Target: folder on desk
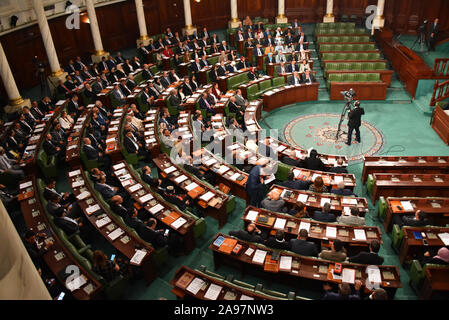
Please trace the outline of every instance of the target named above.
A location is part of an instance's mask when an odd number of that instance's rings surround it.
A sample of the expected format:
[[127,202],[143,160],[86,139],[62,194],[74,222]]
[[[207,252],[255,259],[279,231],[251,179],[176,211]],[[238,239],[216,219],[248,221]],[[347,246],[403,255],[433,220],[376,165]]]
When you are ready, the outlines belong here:
[[276,273],[279,272],[279,259],[275,260],[272,260],[272,255],[266,255],[264,266],[264,271]]
[[166,215],[163,219],[162,217],[162,222],[168,225],[170,225],[175,221],[181,216],[180,214],[174,211],[173,211],[169,213],[171,214]]
[[401,201],[391,201],[391,206],[393,213],[399,213],[404,212],[404,209],[401,204]]
[[254,254],[252,262],[258,264],[263,265],[265,261],[265,258],[267,254],[267,251],[261,250],[259,249],[258,248]]
[[225,238],[225,239],[221,245],[220,246],[218,250],[219,251],[227,254],[231,254],[232,250],[233,250],[237,243],[237,240],[235,239],[229,238]]
[[292,256],[282,256],[280,257],[279,270],[281,271],[285,271],[290,272],[292,267]]
[[184,272],[175,284],[178,287],[184,289],[188,286],[195,277],[194,275],[188,272]]

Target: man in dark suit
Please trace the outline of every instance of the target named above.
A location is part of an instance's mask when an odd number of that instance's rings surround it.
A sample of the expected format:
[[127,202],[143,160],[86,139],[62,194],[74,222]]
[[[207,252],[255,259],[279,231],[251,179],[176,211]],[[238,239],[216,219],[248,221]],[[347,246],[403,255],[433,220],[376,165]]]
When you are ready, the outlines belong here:
[[106,57],[104,55],[101,60],[103,61],[99,62],[98,67],[100,72],[102,72],[106,70],[107,71],[109,70],[108,65],[106,61]]
[[314,149],[312,149],[309,156],[305,158],[303,162],[304,168],[311,170],[326,171],[326,167],[323,162],[318,156],[318,152]]
[[277,230],[275,236],[271,236],[265,241],[265,245],[271,248],[276,249],[283,250],[287,250],[289,249],[289,245],[287,241],[285,241],[284,236],[284,231],[282,230]]
[[384,258],[379,256],[378,253],[380,248],[380,244],[378,240],[372,240],[369,247],[370,251],[369,253],[363,251],[356,255],[349,258],[349,262],[362,264],[373,265],[382,265],[384,261]]
[[103,153],[98,151],[95,147],[91,145],[91,142],[89,138],[84,138],[84,142],[83,151],[88,159],[89,160],[97,160],[102,163],[107,168],[109,168],[110,164],[110,159],[106,156],[103,155]]
[[436,39],[438,33],[440,29],[439,19],[437,17],[434,21],[434,22],[430,27],[428,39],[429,39],[429,50],[431,51],[435,51],[435,47]]
[[423,227],[429,224],[429,220],[427,218],[427,214],[421,210],[417,210],[414,216],[403,215],[399,215],[397,214],[393,215],[393,223],[399,225],[400,229],[404,226],[421,227]]
[[123,218],[126,224],[131,214],[131,212],[130,211],[134,209],[134,207],[130,207],[126,208],[123,204],[123,198],[119,195],[115,195],[111,197],[111,202],[110,207],[113,212]]
[[67,216],[67,211],[64,211],[60,210],[55,212],[54,222],[56,226],[60,228],[69,236],[82,230],[79,228],[83,227],[83,223],[79,221],[82,218],[78,218],[74,219]]
[[296,167],[300,167],[302,166],[302,162],[300,158],[296,159],[296,151],[293,149],[292,149],[289,156],[284,155],[280,161],[288,165]]
[[335,166],[329,169],[328,172],[336,173],[340,173],[344,174],[348,173],[347,169],[344,165],[343,163],[344,163],[342,158],[338,158]]
[[261,161],[263,160],[258,160],[255,166],[251,169],[246,185],[246,192],[250,200],[250,206],[260,207],[260,203],[263,198],[263,179],[261,176],[262,167],[267,163]]
[[245,56],[242,55],[240,60],[237,64],[236,66],[238,70],[245,69],[251,66],[252,65],[248,62],[246,60]]
[[315,220],[323,222],[335,222],[336,220],[336,218],[334,214],[330,213],[330,210],[331,206],[329,202],[327,202],[323,205],[322,210],[323,211],[315,211],[312,217]]
[[316,80],[313,74],[309,72],[311,71],[307,69],[304,74],[301,75],[301,77],[302,83],[307,84],[312,84],[312,83],[316,82]]
[[308,234],[307,230],[303,229],[302,228],[299,232],[298,238],[296,239],[291,239],[289,243],[290,249],[292,251],[298,254],[306,256],[310,256],[317,257],[318,255],[318,251],[316,245],[312,242],[307,241],[308,235]]
[[68,113],[73,117],[71,118],[77,117],[81,114],[84,109],[84,106],[80,105],[78,95],[74,94],[68,103],[67,106]]
[[[291,85],[297,85],[302,83],[302,80],[299,75],[297,71],[294,71],[292,77],[291,75],[288,79],[288,84]],[[289,65],[287,69],[287,72],[291,72],[290,69],[291,69],[291,65]]]
[[137,154],[140,156],[145,156],[147,161],[150,163],[151,159],[147,150],[146,150],[144,145],[140,142],[135,139],[131,130],[127,130],[129,131],[125,131],[124,144],[124,145],[126,149],[129,154]]
[[295,60],[292,60],[290,64],[289,64],[287,68],[287,72],[293,73],[294,72],[299,72],[299,66],[297,65]]
[[312,181],[306,180],[308,181],[299,180],[295,179],[294,176],[293,170],[289,171],[288,180],[283,183],[283,187],[284,186],[291,189],[298,190],[308,190],[310,185],[311,183],[312,185]]
[[338,183],[338,187],[337,189],[333,189],[332,188],[331,193],[343,196],[358,196],[349,189],[345,189],[345,185],[343,181],[341,181]]
[[363,283],[359,280],[355,280],[354,285],[355,293],[351,295],[351,288],[349,284],[350,283],[340,283],[338,286],[338,293],[331,292],[332,288],[329,284],[323,284],[323,288],[325,292],[325,294],[322,299],[323,300],[360,300],[360,291],[362,284]]
[[205,92],[203,92],[202,96],[199,101],[199,104],[200,108],[205,110],[210,113],[215,114],[216,112],[214,109],[215,106],[210,104],[207,98],[207,93]]
[[164,71],[162,77],[160,79],[160,83],[165,89],[169,87],[171,83],[170,78],[169,79],[167,71]]
[[143,79],[148,80],[153,78],[154,76],[154,75],[151,71],[148,64],[144,64],[144,67],[142,73]]
[[61,148],[55,144],[52,140],[52,135],[49,133],[48,133],[44,142],[43,145],[44,150],[48,156],[50,156],[54,155],[59,156],[60,152],[61,152]]
[[35,119],[40,120],[45,116],[45,112],[42,111],[39,107],[37,101],[33,101],[31,105],[30,113],[32,114]]
[[186,106],[182,105],[182,101],[180,97],[177,89],[172,89],[168,98],[168,100],[171,106],[176,107],[178,111],[184,111]]
[[263,240],[262,236],[262,232],[258,229],[254,223],[250,223],[248,226],[246,232],[245,230],[231,231],[230,230],[229,235],[234,236],[244,241],[261,243]]
[[352,134],[355,129],[356,135],[356,141],[360,143],[361,142],[360,133],[359,127],[361,126],[361,117],[364,113],[364,109],[360,107],[360,101],[356,101],[354,104],[355,108],[349,112],[348,117],[349,117],[348,124],[348,139],[346,143],[347,145],[351,145]]

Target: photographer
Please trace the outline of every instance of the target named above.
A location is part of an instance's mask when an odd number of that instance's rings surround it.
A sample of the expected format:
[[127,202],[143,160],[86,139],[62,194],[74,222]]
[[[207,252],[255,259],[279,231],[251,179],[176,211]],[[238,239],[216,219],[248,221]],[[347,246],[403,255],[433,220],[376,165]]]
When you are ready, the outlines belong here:
[[364,113],[364,109],[360,107],[360,101],[356,101],[354,104],[355,108],[350,111],[349,110],[348,119],[349,117],[348,124],[348,139],[346,143],[347,145],[351,145],[352,133],[354,129],[356,133],[356,141],[360,143],[361,142],[360,135],[359,127],[361,126],[361,117]]
[[437,17],[434,21],[434,23],[430,26],[428,40],[429,41],[428,46],[430,51],[435,51],[435,48],[436,38],[440,28],[439,21],[439,20]]

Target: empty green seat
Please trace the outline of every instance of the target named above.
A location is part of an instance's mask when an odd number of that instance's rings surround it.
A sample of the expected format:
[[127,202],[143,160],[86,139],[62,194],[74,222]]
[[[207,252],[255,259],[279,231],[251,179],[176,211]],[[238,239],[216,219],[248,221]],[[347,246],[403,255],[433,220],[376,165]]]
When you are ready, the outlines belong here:
[[257,99],[258,92],[259,90],[257,82],[256,84],[251,85],[247,87],[247,99],[249,100],[253,100]]
[[48,156],[46,152],[43,149],[42,144],[38,152],[37,159],[38,165],[41,170],[42,173],[47,179],[56,177],[58,175],[57,160],[56,156]]
[[278,87],[283,86],[285,83],[285,78],[283,77],[275,77],[277,78],[273,78],[272,83],[273,83],[273,87],[277,88]]
[[260,82],[259,83],[259,91],[262,93],[269,90],[271,87],[271,80],[265,80]]

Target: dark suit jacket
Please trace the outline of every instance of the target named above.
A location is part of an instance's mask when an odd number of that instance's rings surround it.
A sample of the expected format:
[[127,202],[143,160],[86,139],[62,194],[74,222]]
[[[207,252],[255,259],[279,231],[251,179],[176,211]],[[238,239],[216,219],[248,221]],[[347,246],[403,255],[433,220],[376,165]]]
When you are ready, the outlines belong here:
[[306,256],[312,256],[317,257],[318,255],[318,251],[315,244],[313,242],[309,242],[305,240],[297,239],[291,239],[289,243],[290,247],[290,250],[298,254]]
[[360,252],[360,253],[354,256],[349,258],[349,261],[355,263],[365,264],[372,265],[382,265],[384,261],[384,258],[379,256],[378,254],[369,252]]
[[125,136],[124,139],[124,145],[128,153],[133,154],[137,153],[138,151],[135,146],[131,140],[128,136]]
[[427,219],[419,220],[414,219],[414,217],[412,216],[404,216],[402,217],[403,225],[407,226],[420,227],[421,227],[425,226],[429,224],[429,222]]
[[300,190],[308,190],[310,185],[313,182],[308,181],[296,180],[290,180],[285,182],[284,181],[283,186],[284,186],[291,189]]
[[276,237],[270,237],[265,241],[265,245],[271,248],[275,249],[284,250],[288,250],[289,248],[289,244],[285,240],[282,242],[277,241],[275,238]]
[[293,68],[291,64],[288,64],[287,69],[288,72],[292,72],[296,71],[299,72],[299,66],[296,64],[294,64],[294,71]]
[[43,146],[44,150],[48,156],[54,155],[58,153],[54,142],[50,142],[46,140],[45,142],[44,140]]
[[83,146],[83,151],[88,159],[91,160],[98,159],[99,154],[97,149],[96,148],[92,146],[93,147],[89,147],[86,145]]
[[360,107],[356,108],[355,108],[351,111],[350,111],[348,115],[349,119],[348,123],[348,127],[353,127],[355,128],[360,127],[361,123],[361,117],[364,113],[364,109]]
[[68,235],[70,235],[79,231],[79,227],[77,223],[74,223],[72,222],[59,217],[55,217],[54,220],[55,225],[56,225],[62,229]]
[[[200,108],[208,111],[213,112],[213,109],[212,108],[208,108],[207,104],[206,103],[206,102],[202,96],[199,101]],[[209,102],[209,107],[211,106]]]
[[337,173],[348,173],[347,169],[348,168],[339,166],[337,167],[331,167],[328,171],[328,172]]
[[350,196],[355,195],[351,190],[347,189],[333,189],[332,188],[331,193],[343,196]]
[[224,68],[227,68],[220,65],[217,69],[217,75],[219,76],[223,76],[225,75],[226,69]]
[[241,69],[250,67],[252,65],[248,62],[246,60],[244,64],[242,61],[239,61],[236,65],[237,69],[239,70]]
[[251,234],[248,232],[244,230],[240,230],[236,231],[231,231],[230,230],[229,235],[234,236],[242,240],[252,242],[262,242],[262,237],[259,235],[253,233]]
[[306,157],[303,162],[304,167],[308,169],[313,170],[326,171],[326,168],[323,162],[318,158],[312,158]]
[[113,190],[101,184],[96,182],[94,185],[95,189],[101,193],[101,194],[105,199],[109,199],[117,193]]
[[[310,72],[309,76],[311,80],[312,83],[316,82],[316,80],[313,74],[311,73]],[[301,77],[303,83],[306,83],[306,78],[305,74],[302,74]]]
[[168,81],[166,78],[162,77],[160,79],[160,84],[165,88],[169,87],[170,83],[168,78]]
[[285,156],[280,160],[284,163],[291,166],[300,167],[302,166],[302,161],[300,159],[296,159],[298,160]]
[[312,218],[315,220],[323,222],[335,222],[336,220],[336,218],[334,214],[329,213],[325,213],[321,211],[315,211]]
[[260,178],[260,172],[261,166],[259,165],[255,166],[254,166],[250,172],[247,182],[246,187],[247,192],[251,192],[257,190],[260,186],[261,185]]

